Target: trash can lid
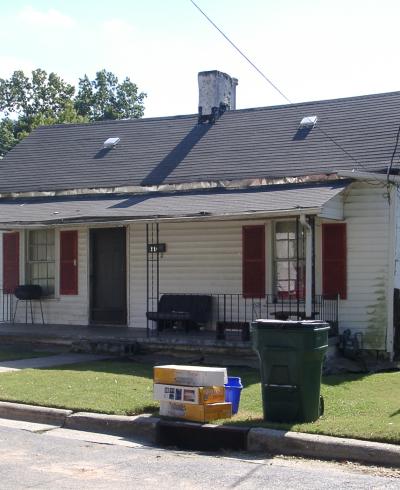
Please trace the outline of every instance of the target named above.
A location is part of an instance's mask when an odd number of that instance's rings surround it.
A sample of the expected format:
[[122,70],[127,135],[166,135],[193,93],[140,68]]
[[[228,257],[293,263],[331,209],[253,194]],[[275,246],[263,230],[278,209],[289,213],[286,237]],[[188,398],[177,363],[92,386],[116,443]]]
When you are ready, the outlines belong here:
[[313,329],[317,327],[323,327],[330,328],[329,323],[319,320],[286,320],[264,319],[257,319],[251,324],[261,328],[289,329],[298,329],[302,328],[309,329]]

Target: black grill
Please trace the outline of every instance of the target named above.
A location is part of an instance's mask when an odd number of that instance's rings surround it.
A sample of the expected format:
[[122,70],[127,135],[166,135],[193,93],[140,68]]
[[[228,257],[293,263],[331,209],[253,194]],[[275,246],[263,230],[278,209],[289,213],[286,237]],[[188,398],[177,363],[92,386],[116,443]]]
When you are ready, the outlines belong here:
[[39,300],[42,298],[43,294],[42,287],[38,285],[21,285],[17,286],[14,293],[17,299],[20,300]]

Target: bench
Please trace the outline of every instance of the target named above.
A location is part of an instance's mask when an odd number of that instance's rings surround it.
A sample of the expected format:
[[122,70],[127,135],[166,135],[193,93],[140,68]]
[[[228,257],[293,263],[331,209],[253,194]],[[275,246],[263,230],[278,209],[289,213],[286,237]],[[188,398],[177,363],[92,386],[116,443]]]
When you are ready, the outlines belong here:
[[205,324],[211,319],[212,309],[212,295],[182,294],[163,294],[158,303],[158,311],[154,312],[147,312],[146,315],[148,319],[156,322],[158,331],[173,327],[174,325],[183,326],[186,332],[192,329],[198,329],[200,324]]

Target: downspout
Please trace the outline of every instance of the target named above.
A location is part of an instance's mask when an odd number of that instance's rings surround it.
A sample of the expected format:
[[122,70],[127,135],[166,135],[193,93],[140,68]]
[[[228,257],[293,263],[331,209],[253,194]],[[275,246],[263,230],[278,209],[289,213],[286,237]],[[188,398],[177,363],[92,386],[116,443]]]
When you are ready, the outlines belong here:
[[305,214],[300,214],[300,222],[306,230],[306,274],[305,297],[305,312],[306,318],[311,318],[312,314],[312,247],[313,237],[312,228],[308,222]]
[[388,267],[387,298],[387,319],[386,342],[386,350],[389,354],[391,360],[393,360],[394,352],[394,289],[396,285],[396,259],[397,245],[399,238],[397,235],[397,225],[396,221],[398,204],[397,187],[392,187],[389,191],[389,225],[388,248]]

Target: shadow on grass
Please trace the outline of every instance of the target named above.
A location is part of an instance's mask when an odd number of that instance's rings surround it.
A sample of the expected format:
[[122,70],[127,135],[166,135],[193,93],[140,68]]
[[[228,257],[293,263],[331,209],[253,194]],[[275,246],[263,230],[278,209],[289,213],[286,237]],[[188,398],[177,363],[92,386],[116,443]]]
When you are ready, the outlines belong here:
[[394,412],[395,413],[390,414],[390,417],[394,417],[395,416],[400,415],[400,409]]
[[341,374],[335,374],[323,376],[322,379],[323,384],[330,386],[336,386],[348,382],[359,381],[366,377],[373,375],[375,373],[345,373]]

